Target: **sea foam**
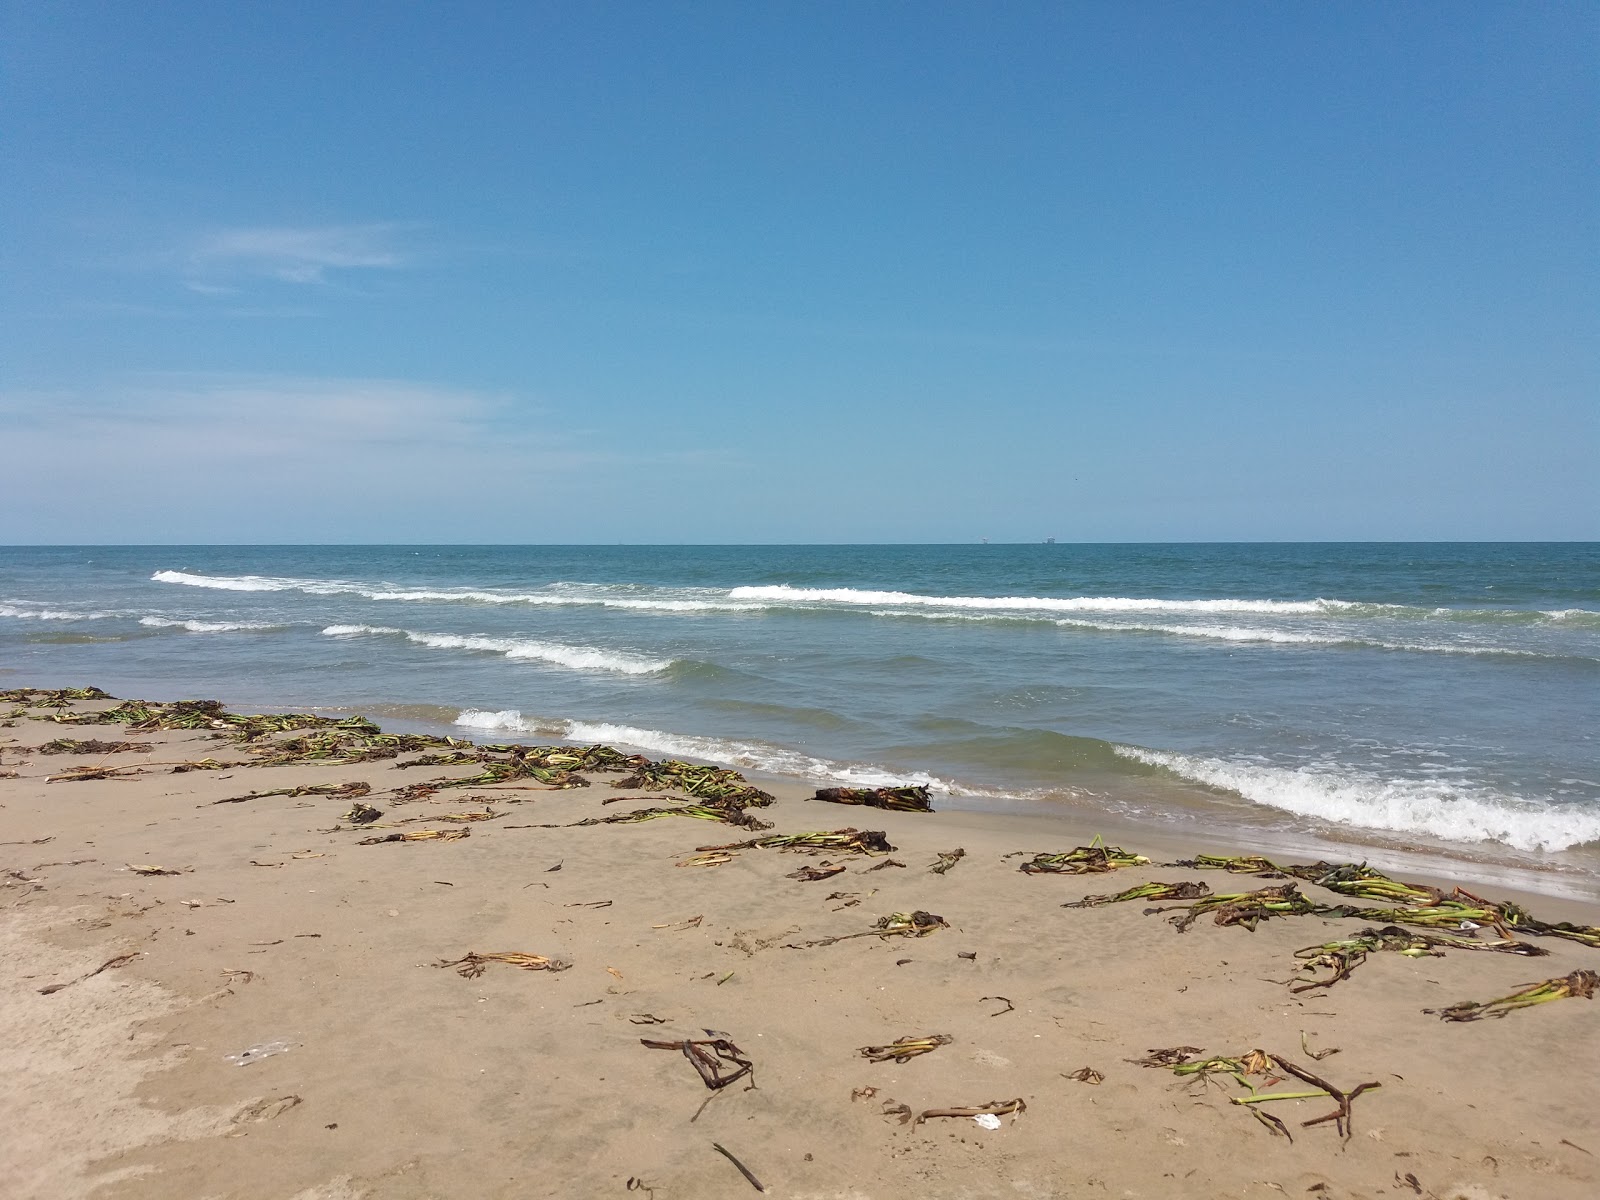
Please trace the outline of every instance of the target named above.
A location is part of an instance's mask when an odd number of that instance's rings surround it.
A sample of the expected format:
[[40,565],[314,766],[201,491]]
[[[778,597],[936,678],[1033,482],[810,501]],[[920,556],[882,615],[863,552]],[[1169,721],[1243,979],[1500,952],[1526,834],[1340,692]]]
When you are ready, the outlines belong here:
[[1456,842],[1494,841],[1524,851],[1557,851],[1600,841],[1600,812],[1575,811],[1440,780],[1389,780],[1349,768],[1284,767],[1117,745],[1116,752],[1129,759],[1168,770],[1185,779],[1236,793],[1251,802],[1313,819],[1396,833],[1419,833]]
[[520,733],[584,744],[604,743],[673,756],[683,756],[748,770],[863,787],[876,787],[919,784],[947,794],[973,794],[951,782],[922,772],[898,772],[877,765],[844,763],[822,759],[768,743],[680,734],[613,723],[525,717],[519,710],[486,711],[467,708],[456,718],[455,725],[478,730]]
[[530,660],[576,670],[598,670],[630,675],[644,675],[664,671],[673,665],[672,660],[651,658],[587,646],[572,646],[523,639],[426,633],[390,627],[359,625],[332,625],[321,630],[324,635],[334,637],[397,636],[430,648],[493,652],[514,660]]

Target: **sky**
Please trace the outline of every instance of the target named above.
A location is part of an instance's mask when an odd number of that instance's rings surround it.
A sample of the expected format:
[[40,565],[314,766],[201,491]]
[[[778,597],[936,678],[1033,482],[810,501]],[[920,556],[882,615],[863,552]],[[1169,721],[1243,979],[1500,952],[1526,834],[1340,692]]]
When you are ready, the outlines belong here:
[[648,543],[1600,539],[1600,9],[1590,3],[952,3],[948,2],[348,3],[0,1],[0,543]]

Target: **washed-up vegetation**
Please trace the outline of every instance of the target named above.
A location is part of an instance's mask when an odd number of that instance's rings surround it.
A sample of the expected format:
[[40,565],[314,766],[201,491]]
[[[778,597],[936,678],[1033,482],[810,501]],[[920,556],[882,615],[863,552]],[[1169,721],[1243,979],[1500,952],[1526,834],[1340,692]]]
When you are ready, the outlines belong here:
[[887,938],[892,937],[922,937],[950,926],[941,916],[920,910],[909,912],[897,912],[879,918],[873,928],[852,933],[811,940],[800,943],[786,943],[786,948],[808,948],[831,945],[841,941],[867,937]]
[[914,1057],[925,1054],[954,1041],[953,1035],[937,1034],[918,1037],[903,1037],[887,1045],[861,1047],[858,1053],[872,1062],[893,1061],[898,1064],[904,1064]]
[[1150,860],[1144,856],[1130,853],[1114,846],[1106,846],[1097,838],[1091,845],[1078,847],[1066,852],[1037,854],[1029,861],[1021,864],[1020,871],[1030,874],[1083,874],[1104,873],[1116,869],[1149,864]]
[[696,847],[697,852],[729,851],[756,848],[785,850],[808,853],[857,853],[869,856],[894,852],[895,847],[889,844],[883,831],[858,831],[852,827],[828,832],[770,835],[743,842]]
[[1600,985],[1600,974],[1592,970],[1579,969],[1567,975],[1530,984],[1508,995],[1484,1002],[1463,1001],[1442,1009],[1424,1009],[1426,1013],[1438,1015],[1444,1020],[1458,1022],[1475,1021],[1489,1016],[1501,1018],[1518,1009],[1566,998],[1592,999]]
[[1089,895],[1078,901],[1063,903],[1062,908],[1084,908],[1097,907],[1112,903],[1141,900],[1194,899],[1209,897],[1211,893],[1209,886],[1202,881],[1182,881],[1170,883],[1151,881],[1115,894]]
[[1370,953],[1382,951],[1395,952],[1408,957],[1442,957],[1447,949],[1509,953],[1524,956],[1545,956],[1549,951],[1529,943],[1506,939],[1483,941],[1472,938],[1409,932],[1397,926],[1387,926],[1381,929],[1366,928],[1352,938],[1336,940],[1297,950],[1299,979],[1291,981],[1291,991],[1297,993],[1328,988],[1349,977]]
[[57,738],[36,747],[36,752],[45,755],[70,754],[105,754],[127,752],[151,752],[154,748],[152,743],[129,741],[109,741],[94,739]]
[[716,1037],[707,1039],[670,1041],[641,1039],[641,1044],[649,1048],[679,1051],[693,1065],[708,1089],[719,1090],[746,1076],[750,1077],[750,1087],[754,1086],[754,1063],[727,1037]]
[[933,812],[927,786],[911,786],[870,788],[818,788],[812,800],[833,803],[873,807],[887,810],[913,812]]
[[525,970],[543,970],[556,972],[568,969],[572,965],[564,961],[540,955],[520,952],[470,952],[462,958],[455,960],[440,960],[433,965],[442,968],[454,968],[463,978],[477,978],[486,972],[488,964],[498,962]]
[[398,842],[442,841],[451,841],[464,839],[470,836],[470,829],[425,829],[401,832],[361,839],[357,845],[370,845]]
[[[1181,1046],[1149,1051],[1147,1058],[1131,1061],[1142,1066],[1169,1069],[1176,1077],[1207,1082],[1219,1075],[1230,1077],[1247,1091],[1248,1095],[1231,1097],[1231,1103],[1247,1108],[1256,1120],[1292,1142],[1293,1138],[1287,1126],[1279,1117],[1254,1106],[1278,1101],[1329,1098],[1337,1104],[1333,1112],[1300,1122],[1303,1128],[1333,1122],[1344,1141],[1349,1141],[1353,1131],[1351,1105],[1358,1096],[1383,1086],[1376,1081],[1361,1084],[1347,1092],[1282,1056],[1255,1049],[1242,1054],[1194,1058],[1204,1053],[1200,1047]],[[1280,1071],[1312,1086],[1315,1091],[1261,1092],[1250,1077],[1266,1076],[1264,1086],[1271,1086],[1283,1080],[1275,1071]],[[1324,1057],[1335,1051],[1327,1050],[1316,1057]]]

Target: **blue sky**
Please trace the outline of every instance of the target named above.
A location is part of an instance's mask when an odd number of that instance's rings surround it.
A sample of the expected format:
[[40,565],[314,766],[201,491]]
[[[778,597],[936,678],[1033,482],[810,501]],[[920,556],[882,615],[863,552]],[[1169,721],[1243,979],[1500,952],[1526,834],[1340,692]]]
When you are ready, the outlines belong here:
[[9,448],[0,542],[671,542],[1600,538],[1598,10],[1591,4],[319,3],[4,3],[0,43],[5,133],[0,178],[0,429]]

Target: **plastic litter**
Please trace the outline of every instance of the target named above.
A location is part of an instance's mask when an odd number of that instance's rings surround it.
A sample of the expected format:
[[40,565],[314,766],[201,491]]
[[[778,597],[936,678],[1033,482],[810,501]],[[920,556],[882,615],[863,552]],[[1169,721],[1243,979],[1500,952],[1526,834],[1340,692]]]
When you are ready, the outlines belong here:
[[236,1054],[228,1054],[223,1057],[238,1066],[246,1066],[261,1059],[288,1052],[295,1044],[282,1039],[258,1044]]
[[974,1115],[973,1119],[978,1125],[986,1129],[995,1130],[1001,1128],[1001,1121],[998,1115],[987,1113]]

